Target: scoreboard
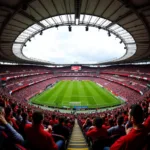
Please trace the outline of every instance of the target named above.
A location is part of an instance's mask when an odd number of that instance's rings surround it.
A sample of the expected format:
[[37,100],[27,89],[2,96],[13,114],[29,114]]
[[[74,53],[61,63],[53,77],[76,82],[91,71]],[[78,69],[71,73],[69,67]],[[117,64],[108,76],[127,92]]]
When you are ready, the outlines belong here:
[[81,66],[71,66],[71,70],[76,71],[77,71],[81,70]]

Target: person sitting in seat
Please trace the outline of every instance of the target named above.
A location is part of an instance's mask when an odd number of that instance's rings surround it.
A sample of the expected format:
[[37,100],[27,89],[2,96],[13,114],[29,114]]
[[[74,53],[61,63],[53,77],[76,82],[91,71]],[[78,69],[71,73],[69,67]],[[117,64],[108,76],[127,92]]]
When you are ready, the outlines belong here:
[[0,107],[0,147],[2,146],[4,139],[2,139],[4,136],[2,136],[4,132],[5,136],[6,137],[9,138],[11,142],[12,142],[23,145],[24,144],[24,140],[22,136],[7,122],[4,116],[5,116],[5,112],[3,107]]
[[99,117],[95,117],[97,118],[94,118],[93,123],[94,126],[90,127],[89,129],[86,133],[86,135],[92,139],[92,141],[94,141],[98,139],[99,138],[107,138],[108,136],[108,134],[106,128],[105,129],[102,125],[103,123],[103,119]]
[[59,119],[59,123],[54,125],[53,128],[53,132],[54,134],[58,134],[62,136],[67,140],[68,140],[70,133],[69,129],[66,127],[64,125],[65,118],[64,117],[60,117]]
[[25,138],[25,133],[24,129],[26,124],[32,124],[32,123],[28,121],[28,114],[24,112],[23,114],[22,112],[22,119],[21,123],[19,127],[19,131],[24,138]]
[[9,106],[8,105],[5,109],[5,118],[7,121],[8,122],[14,127],[14,129],[18,131],[19,129],[19,127],[16,122],[16,118],[14,118],[12,114],[13,112],[11,107]]
[[131,106],[129,112],[129,120],[132,124],[132,128],[126,129],[126,135],[118,139],[110,148],[110,150],[138,150],[143,148],[145,144],[145,138],[147,137],[148,133],[147,127],[141,123],[143,123],[143,111],[140,105],[135,104]]
[[92,125],[92,120],[91,122],[90,118],[87,118],[84,124],[83,123],[83,128],[86,133],[88,130]]
[[118,135],[122,136],[125,135],[125,127],[123,126],[124,118],[123,116],[119,116],[117,119],[117,125],[112,127],[107,130],[108,131],[108,135],[110,136],[114,135]]
[[58,124],[58,120],[56,119],[56,115],[54,114],[52,114],[50,122],[50,125],[53,126],[56,124]]
[[29,146],[31,149],[38,150],[54,150],[61,149],[62,145],[63,145],[63,141],[61,140],[60,140],[56,143],[55,143],[51,133],[48,133],[50,132],[44,130],[44,127],[42,123],[43,121],[44,116],[42,112],[40,111],[35,111],[32,116],[32,122],[33,120],[32,124],[26,124],[25,127],[25,133],[27,140],[28,144],[29,142]]

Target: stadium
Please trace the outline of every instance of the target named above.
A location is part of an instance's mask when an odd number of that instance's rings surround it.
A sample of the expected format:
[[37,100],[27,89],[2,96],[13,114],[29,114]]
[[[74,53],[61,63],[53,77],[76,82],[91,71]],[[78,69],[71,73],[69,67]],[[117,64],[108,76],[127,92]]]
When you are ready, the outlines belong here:
[[0,0],[0,149],[5,150],[150,150],[150,47],[150,0],[38,0]]

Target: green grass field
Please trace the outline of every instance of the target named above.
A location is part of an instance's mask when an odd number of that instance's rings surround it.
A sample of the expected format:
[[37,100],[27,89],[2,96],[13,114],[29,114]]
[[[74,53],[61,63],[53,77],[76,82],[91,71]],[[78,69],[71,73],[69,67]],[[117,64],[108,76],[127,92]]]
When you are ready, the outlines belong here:
[[49,106],[64,107],[84,106],[88,106],[88,108],[108,107],[117,105],[123,103],[123,101],[115,97],[115,96],[105,89],[101,87],[94,82],[90,81],[73,81],[67,80],[69,81],[61,81],[57,83],[51,88],[45,91],[39,95],[34,96],[36,97],[31,98],[31,103]]

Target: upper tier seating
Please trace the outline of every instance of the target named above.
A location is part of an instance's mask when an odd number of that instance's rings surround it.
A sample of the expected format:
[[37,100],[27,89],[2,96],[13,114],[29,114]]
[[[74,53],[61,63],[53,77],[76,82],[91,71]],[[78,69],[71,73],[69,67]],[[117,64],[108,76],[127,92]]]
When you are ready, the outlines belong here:
[[[30,83],[31,80],[35,82],[36,81],[44,78],[50,76],[52,78],[24,88],[20,90],[15,92],[10,96],[8,88],[4,87],[0,87],[0,106],[2,106],[6,109],[7,107],[11,107],[12,111],[10,115],[7,119],[13,119],[16,123],[19,128],[19,130],[15,130],[22,135],[25,140],[25,135],[24,130],[20,130],[26,125],[22,123],[21,118],[23,118],[26,113],[28,118],[26,121],[32,123],[32,115],[34,111],[38,109],[44,113],[44,117],[43,124],[46,129],[50,125],[54,126],[52,125],[53,120],[52,117],[55,113],[57,121],[59,117],[64,116],[66,120],[69,119],[69,122],[65,126],[69,129],[71,134],[74,123],[75,117],[77,117],[78,121],[87,140],[90,140],[86,136],[86,132],[92,124],[94,118],[98,116],[102,117],[103,123],[103,128],[109,129],[117,125],[117,119],[120,115],[124,117],[123,125],[126,125],[128,122],[128,115],[129,109],[131,104],[135,104],[136,103],[142,106],[144,113],[145,124],[149,125],[149,121],[150,120],[148,116],[149,110],[150,94],[150,90],[144,92],[143,96],[134,91],[128,88],[105,79],[99,78],[102,77],[112,78],[114,80],[123,82],[129,85],[131,80],[134,84],[137,83],[135,86],[142,91],[142,87],[140,85],[146,86],[148,82],[129,78],[128,77],[124,77],[109,75],[105,75],[103,74],[97,77],[90,76],[88,77],[80,76],[80,77],[70,74],[66,77],[62,70],[62,76],[59,76],[51,74],[46,74],[34,76],[15,79],[9,81],[7,82],[12,84],[14,80],[14,83],[21,82],[24,84],[26,83]],[[124,105],[113,109],[107,109],[102,112],[97,112],[95,109],[95,112],[87,114],[83,113],[76,115],[65,113],[61,113],[58,111],[50,111],[45,109],[43,110],[39,107],[27,104],[27,101],[29,98],[42,91],[50,84],[54,83],[59,80],[91,80],[96,82],[100,84],[114,94],[114,95],[122,97],[123,99],[127,101]],[[117,137],[110,137],[106,143],[111,140],[111,145],[109,142],[109,147],[120,137],[116,136]],[[19,144],[15,141],[12,142],[13,146],[24,146],[26,150],[31,150],[25,145]],[[148,139],[145,139],[149,142],[145,142],[142,146],[148,150],[149,143],[150,143]],[[85,125],[87,119],[91,120],[91,124],[85,129],[86,123]],[[11,127],[15,128],[13,122]],[[90,70],[90,68],[85,68],[85,70]],[[92,147],[94,150],[94,141]],[[142,142],[139,141],[138,144],[140,145]],[[0,118],[0,125],[2,122]],[[22,150],[24,149],[24,147],[22,147]],[[148,121],[146,120],[148,117]],[[132,123],[130,126],[132,127]],[[7,133],[5,133],[8,137]],[[52,129],[53,132],[53,126]],[[40,68],[39,71],[40,73]],[[96,73],[96,68],[95,71]],[[1,138],[1,133],[0,136]]]

